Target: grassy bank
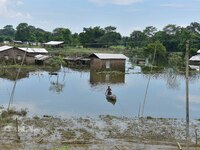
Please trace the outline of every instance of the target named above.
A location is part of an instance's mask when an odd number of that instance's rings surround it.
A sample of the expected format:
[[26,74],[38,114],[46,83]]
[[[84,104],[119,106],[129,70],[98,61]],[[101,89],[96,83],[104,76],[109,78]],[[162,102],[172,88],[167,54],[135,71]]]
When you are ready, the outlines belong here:
[[83,48],[79,47],[81,48],[75,47],[65,47],[63,48],[47,48],[47,50],[48,50],[50,54],[55,55],[70,56],[88,56],[93,53],[123,53],[126,51],[123,49],[107,48]]
[[[60,118],[55,118],[51,116],[45,115],[41,117],[36,116],[32,118],[26,117],[26,111],[22,110],[16,110],[8,112],[2,107],[0,109],[0,117],[1,121],[0,126],[1,130],[0,135],[0,149],[8,150],[13,149],[19,150],[26,149],[34,149],[41,150],[45,149],[54,150],[66,149],[73,150],[110,150],[121,149],[125,150],[134,149],[142,149],[146,150],[150,149],[171,150],[176,150],[178,146],[177,141],[184,149],[185,143],[185,123],[183,119],[163,118],[158,118],[148,117],[140,119],[136,118],[121,117],[106,115],[102,115],[95,118],[87,117],[71,117],[62,119]],[[195,150],[199,145],[194,143],[196,142],[195,131],[197,131],[197,135],[199,135],[200,127],[198,119],[190,122],[190,136],[189,141],[191,150]],[[16,125],[16,118],[18,119],[17,126]],[[199,140],[198,136],[196,140]]]

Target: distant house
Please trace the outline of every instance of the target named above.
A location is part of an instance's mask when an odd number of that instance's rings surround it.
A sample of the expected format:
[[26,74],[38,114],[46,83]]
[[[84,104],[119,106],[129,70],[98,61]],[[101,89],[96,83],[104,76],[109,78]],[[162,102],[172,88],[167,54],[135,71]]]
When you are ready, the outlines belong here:
[[99,71],[108,70],[113,70],[125,72],[125,65],[127,57],[125,55],[121,54],[116,54],[100,53],[94,53],[89,56],[90,60],[91,58],[90,65],[91,70]]
[[3,41],[3,44],[7,45],[5,44],[10,44],[10,41]]
[[64,47],[64,41],[50,41],[46,43],[44,43],[44,46],[57,47],[55,48]]
[[193,56],[189,59],[189,63],[193,65],[200,65],[200,50],[198,50],[197,53],[198,54]]
[[42,48],[19,48],[11,46],[1,46],[0,49],[0,59],[3,60],[15,62],[21,62],[24,57],[24,63],[30,64],[35,63],[35,56],[41,54],[48,54],[48,51],[46,49]]
[[14,45],[15,44],[21,44],[22,46],[23,42],[21,41],[14,41],[16,40],[12,41]]

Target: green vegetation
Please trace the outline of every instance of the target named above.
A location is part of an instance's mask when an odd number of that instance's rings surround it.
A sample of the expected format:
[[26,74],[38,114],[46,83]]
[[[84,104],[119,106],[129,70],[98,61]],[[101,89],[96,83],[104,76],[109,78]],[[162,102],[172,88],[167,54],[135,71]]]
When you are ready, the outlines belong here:
[[27,115],[27,110],[26,109],[22,109],[19,111],[18,111],[14,109],[11,109],[7,111],[3,111],[1,114],[1,117],[4,118],[9,117],[15,115],[19,116],[23,116],[23,117]]
[[[108,26],[102,29],[100,26],[90,27],[84,27],[82,33],[73,33],[67,28],[56,28],[51,32],[46,31],[42,29],[35,27],[26,23],[21,23],[14,29],[12,25],[7,25],[2,29],[0,29],[0,42],[7,41],[13,41],[13,40],[25,42],[30,42],[29,45],[31,47],[33,42],[38,42],[42,43],[47,42],[51,40],[64,41],[65,44],[63,48],[47,48],[50,54],[63,57],[68,56],[87,56],[93,52],[122,53],[126,54],[127,56],[139,58],[149,58],[151,63],[155,48],[156,49],[155,64],[158,65],[168,64],[171,66],[179,66],[183,65],[184,56],[185,48],[185,44],[186,40],[190,40],[190,56],[196,54],[196,52],[200,46],[200,23],[196,22],[192,22],[191,24],[186,27],[176,26],[178,25],[170,24],[166,25],[162,30],[158,30],[155,26],[148,26],[144,29],[142,31],[138,30],[133,30],[130,36],[123,36],[117,32],[117,28],[113,26]],[[176,53],[180,53],[183,55],[174,55],[174,51]],[[54,59],[52,65],[56,64]]]

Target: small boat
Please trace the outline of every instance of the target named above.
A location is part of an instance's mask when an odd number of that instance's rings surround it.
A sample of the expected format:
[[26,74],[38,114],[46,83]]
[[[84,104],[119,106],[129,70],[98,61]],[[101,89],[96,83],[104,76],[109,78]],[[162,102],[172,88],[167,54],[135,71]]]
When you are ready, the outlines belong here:
[[58,73],[56,72],[49,72],[49,75],[58,75]]
[[110,95],[106,95],[106,98],[110,100],[116,100],[116,95],[112,95],[114,94]]

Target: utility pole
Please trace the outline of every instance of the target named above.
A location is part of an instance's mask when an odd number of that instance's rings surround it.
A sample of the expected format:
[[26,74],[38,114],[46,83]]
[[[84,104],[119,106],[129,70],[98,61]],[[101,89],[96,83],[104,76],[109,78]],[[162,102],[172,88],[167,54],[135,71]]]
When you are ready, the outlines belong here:
[[186,149],[189,150],[189,88],[188,83],[189,83],[188,79],[189,75],[189,40],[187,40],[186,43],[186,52],[185,56],[186,66],[186,75],[185,73],[186,79]]

